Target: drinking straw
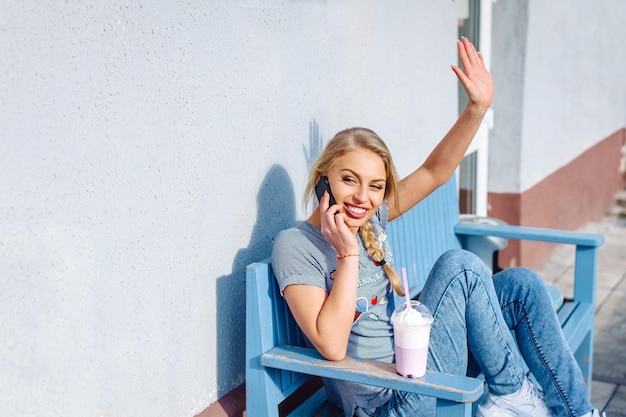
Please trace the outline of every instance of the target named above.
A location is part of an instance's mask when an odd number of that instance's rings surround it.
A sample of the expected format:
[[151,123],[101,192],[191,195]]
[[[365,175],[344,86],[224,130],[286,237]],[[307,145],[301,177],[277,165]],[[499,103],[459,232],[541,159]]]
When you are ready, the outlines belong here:
[[402,272],[404,288],[406,300],[407,310],[411,309],[411,304],[410,300],[408,283],[407,279],[406,270],[404,267],[401,270]]

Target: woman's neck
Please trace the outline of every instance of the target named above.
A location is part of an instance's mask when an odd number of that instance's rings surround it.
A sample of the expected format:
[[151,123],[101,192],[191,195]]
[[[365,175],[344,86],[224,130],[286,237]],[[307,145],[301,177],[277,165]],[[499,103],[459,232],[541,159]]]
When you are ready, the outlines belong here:
[[320,215],[319,208],[314,211],[306,221],[316,227],[316,228],[321,229],[321,219]]

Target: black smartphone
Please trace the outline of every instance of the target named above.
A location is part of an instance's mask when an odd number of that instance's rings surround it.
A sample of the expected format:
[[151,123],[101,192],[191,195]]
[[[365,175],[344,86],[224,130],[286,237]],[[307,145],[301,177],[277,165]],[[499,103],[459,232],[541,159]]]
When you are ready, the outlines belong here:
[[329,207],[334,205],[337,203],[336,202],[330,188],[328,177],[324,176],[320,178],[320,179],[316,185],[315,190],[319,201],[323,196],[325,191],[329,192],[330,199],[329,203]]

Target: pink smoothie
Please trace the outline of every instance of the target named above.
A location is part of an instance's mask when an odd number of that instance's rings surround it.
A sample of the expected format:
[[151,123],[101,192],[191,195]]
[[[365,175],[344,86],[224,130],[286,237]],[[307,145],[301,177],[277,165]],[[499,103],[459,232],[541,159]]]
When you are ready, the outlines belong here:
[[428,350],[430,331],[433,321],[433,317],[427,307],[415,300],[411,300],[410,303],[402,303],[393,312],[391,319],[394,331],[394,339],[396,359],[396,369],[399,374],[410,378],[421,377],[425,374],[427,361]]
[[399,347],[401,346],[395,345],[396,363],[396,369],[399,374],[411,378],[420,377],[424,375],[426,371],[426,366],[428,351],[428,346],[412,349]]

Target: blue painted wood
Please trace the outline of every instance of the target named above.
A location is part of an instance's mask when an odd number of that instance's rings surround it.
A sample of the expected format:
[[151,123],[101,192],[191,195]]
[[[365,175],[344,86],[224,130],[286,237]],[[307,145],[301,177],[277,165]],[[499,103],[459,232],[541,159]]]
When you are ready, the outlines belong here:
[[288,415],[291,417],[308,417],[312,416],[319,417],[343,417],[343,412],[338,408],[330,404],[327,400],[327,396],[324,386],[314,393]]
[[571,315],[563,327],[563,332],[573,352],[578,349],[586,336],[588,330],[590,330],[594,320],[594,308],[591,304],[580,302],[576,307]]
[[[422,390],[439,397],[437,404],[437,416],[472,417],[472,402],[481,396],[483,384],[479,380],[463,377],[455,377],[429,372],[423,380],[407,380],[396,375],[394,365],[349,359],[339,362],[325,361],[315,350],[305,349],[303,337],[278,291],[268,260],[249,265],[246,277],[246,359],[247,413],[249,417],[265,416],[276,417],[279,403],[298,388],[312,375],[340,378],[405,390]],[[389,225],[386,231],[394,252],[397,268],[406,267],[413,297],[420,290],[437,258],[448,249],[459,248],[468,236],[494,236],[509,239],[522,239],[574,245],[576,249],[574,299],[565,301],[559,306],[562,296],[551,293],[565,337],[586,379],[591,382],[597,248],[603,241],[603,237],[598,235],[505,225],[459,223],[457,190],[454,178],[400,218]],[[296,416],[327,415],[329,408],[321,389],[293,412]]]
[[593,363],[593,344],[594,310],[596,294],[596,279],[598,247],[603,244],[604,239],[602,235],[555,230],[549,229],[506,225],[468,224],[459,224],[454,227],[458,235],[495,236],[511,239],[521,239],[573,245],[576,253],[574,281],[574,297],[559,308],[559,316],[562,323],[563,333],[588,384],[591,384]]
[[459,240],[454,231],[454,226],[459,222],[458,202],[455,183],[453,179],[436,190],[419,204],[387,226],[386,231],[395,259],[396,269],[400,272],[403,267],[407,269],[407,276],[411,290],[411,296],[415,296],[422,288],[432,267],[441,254],[447,250],[461,247]]
[[329,361],[323,358],[316,350],[293,346],[284,345],[275,347],[268,352],[262,355],[261,362],[264,366],[302,372],[318,376],[386,387],[435,397],[457,402],[474,402],[483,394],[483,382],[478,379],[429,371],[421,378],[404,378],[396,373],[395,364],[348,357],[341,361]]
[[[484,383],[478,379],[430,372],[422,379],[401,378],[395,371],[395,365],[347,358],[343,361],[335,362],[325,360],[314,350],[305,348],[300,330],[291,331],[294,321],[283,298],[279,295],[269,262],[266,260],[249,265],[246,276],[246,333],[246,412],[249,417],[266,416],[277,416],[278,404],[303,384],[310,375],[338,378],[441,397],[441,403],[448,411],[441,411],[456,416],[471,416],[471,402],[481,397]],[[305,415],[309,412],[323,415],[330,409],[326,403],[317,401],[322,394],[317,392],[311,400],[294,411],[295,415]]]
[[574,352],[574,356],[582,372],[583,376],[586,381],[588,386],[590,386],[592,381],[593,357],[593,342],[594,332],[592,327],[591,331],[587,332],[579,347]]
[[455,232],[459,235],[490,236],[501,237],[510,239],[539,241],[563,244],[568,244],[586,247],[598,247],[603,243],[604,239],[602,235],[564,231],[543,228],[508,225],[499,225],[464,223],[459,223],[454,226]]
[[471,404],[464,403],[460,403],[439,399],[437,402],[436,417],[457,417],[461,416],[466,417],[473,417],[473,409]]
[[559,289],[554,286],[550,284],[546,284],[546,287],[552,301],[552,304],[555,310],[559,310],[563,304],[564,303],[564,299],[563,294]]
[[248,417],[278,417],[278,411],[277,404],[284,399],[283,388],[277,383],[280,376],[276,370],[268,369],[261,365],[260,358],[262,353],[272,348],[276,344],[273,320],[271,292],[272,285],[269,270],[269,263],[253,263],[247,268],[246,277],[246,386],[255,388],[246,390],[246,405]]
[[597,247],[589,246],[577,245],[576,250],[574,285],[574,299],[590,303],[595,305],[595,286],[596,288],[595,276],[597,268]]

